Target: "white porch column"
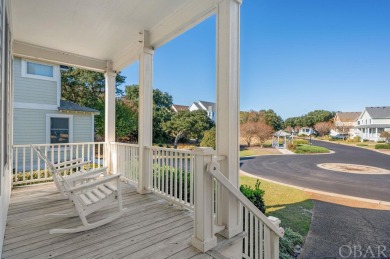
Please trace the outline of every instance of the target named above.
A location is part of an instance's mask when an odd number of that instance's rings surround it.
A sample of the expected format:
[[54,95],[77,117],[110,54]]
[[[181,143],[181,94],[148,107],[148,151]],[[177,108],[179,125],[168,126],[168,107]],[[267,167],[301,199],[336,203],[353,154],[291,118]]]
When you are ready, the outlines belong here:
[[112,69],[112,62],[107,61],[107,69],[105,75],[105,135],[106,149],[105,164],[108,168],[108,172],[112,172],[112,166],[111,159],[113,156],[110,146],[110,142],[115,142],[115,123],[116,89],[116,73]]
[[[234,186],[239,187],[239,115],[240,108],[239,101],[239,58],[240,36],[240,0],[223,0],[218,4],[217,11],[217,108],[216,141],[217,155],[226,156],[227,160],[221,161],[221,171],[229,180]],[[218,202],[219,206],[218,211],[218,225],[225,225],[226,229],[219,233],[227,238],[231,238],[242,231],[242,223],[240,217],[239,203],[228,191],[222,190],[221,196],[222,202]]]
[[139,169],[138,192],[142,194],[147,193],[149,188],[149,176],[151,172],[151,163],[148,151],[145,147],[149,147],[152,146],[152,130],[153,126],[152,122],[153,106],[153,90],[152,86],[153,66],[153,56],[154,52],[149,44],[149,33],[144,30],[143,37],[143,48],[140,55],[139,64],[139,125],[138,130],[139,158],[139,162],[140,164]]

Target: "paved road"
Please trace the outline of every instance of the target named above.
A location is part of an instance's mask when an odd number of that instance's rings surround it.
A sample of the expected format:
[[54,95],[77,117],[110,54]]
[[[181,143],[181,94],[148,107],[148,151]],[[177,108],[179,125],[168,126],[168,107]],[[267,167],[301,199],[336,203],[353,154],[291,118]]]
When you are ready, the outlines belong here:
[[390,170],[390,156],[380,153],[360,148],[319,141],[313,141],[314,145],[326,147],[335,152],[332,154],[310,155],[278,155],[262,156],[241,161],[241,169],[246,172],[257,175],[272,180],[284,183],[317,190],[370,199],[390,201],[390,174],[381,175],[355,174],[332,171],[318,168],[316,164],[325,163],[344,163],[365,165],[378,167]]
[[[385,210],[356,208],[334,204],[326,202],[314,200],[314,206],[313,217],[309,233],[307,237],[303,248],[303,252],[298,259],[322,259],[345,258],[390,258],[390,226],[389,222],[390,216],[390,210]],[[359,256],[359,250],[363,251],[363,255]],[[356,257],[353,256],[356,251]],[[366,253],[366,257],[362,256]]]

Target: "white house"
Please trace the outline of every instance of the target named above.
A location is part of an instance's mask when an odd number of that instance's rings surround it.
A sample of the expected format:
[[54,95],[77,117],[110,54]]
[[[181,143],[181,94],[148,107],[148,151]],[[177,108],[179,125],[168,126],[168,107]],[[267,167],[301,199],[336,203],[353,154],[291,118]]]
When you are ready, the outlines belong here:
[[65,100],[61,100],[61,78],[59,65],[24,59],[15,56],[14,61],[14,113],[13,144],[48,144],[63,143],[94,142],[94,116],[98,111],[90,108],[81,106]]
[[216,104],[212,102],[203,101],[199,101],[197,102],[193,102],[189,108],[190,111],[201,110],[203,110],[207,112],[208,117],[214,121],[215,123],[216,117]]
[[390,106],[383,106],[381,107],[366,107],[364,111],[360,115],[356,122],[356,126],[354,127],[356,135],[360,136],[363,139],[374,141],[380,141],[385,140],[379,136],[384,131],[390,131]]
[[356,126],[356,122],[359,117],[361,113],[362,112],[337,112],[334,118],[333,119],[335,128],[331,130],[331,135],[347,134],[351,136],[354,136],[354,126]]
[[315,130],[313,128],[309,127],[303,127],[299,129],[298,135],[304,135],[308,136],[313,135],[315,134]]

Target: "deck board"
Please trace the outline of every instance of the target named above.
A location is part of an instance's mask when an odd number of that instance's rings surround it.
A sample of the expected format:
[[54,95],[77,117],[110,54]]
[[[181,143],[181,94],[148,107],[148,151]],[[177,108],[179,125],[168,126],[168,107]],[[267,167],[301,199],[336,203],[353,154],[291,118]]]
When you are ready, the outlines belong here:
[[[95,229],[83,232],[71,234],[58,234],[50,235],[49,230],[55,228],[71,228],[82,224],[78,217],[70,218],[57,218],[45,217],[46,214],[72,210],[72,205],[68,200],[61,197],[53,183],[45,183],[21,187],[17,187],[12,190],[3,250],[2,258],[184,258],[190,258],[196,256],[202,256],[202,258],[209,258],[190,245],[190,240],[193,233],[193,212],[180,209],[157,196],[152,194],[141,195],[137,193],[135,187],[124,183],[122,184],[123,202],[126,211],[122,217],[110,223]],[[92,221],[99,220],[109,214],[115,205],[110,208],[96,212],[88,217]]]

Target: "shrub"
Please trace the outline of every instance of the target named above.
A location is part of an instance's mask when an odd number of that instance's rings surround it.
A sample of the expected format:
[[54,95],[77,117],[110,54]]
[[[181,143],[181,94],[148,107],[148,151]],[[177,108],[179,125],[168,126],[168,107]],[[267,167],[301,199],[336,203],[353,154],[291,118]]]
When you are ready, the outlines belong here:
[[280,245],[279,243],[280,253],[280,258],[285,259],[289,259],[293,257],[291,256],[295,256],[294,253],[294,249],[296,245],[302,245],[304,241],[304,239],[298,232],[294,232],[292,229],[287,227],[285,231],[284,237],[280,239]]
[[327,148],[311,145],[300,145],[295,149],[295,153],[329,153],[329,150]]
[[375,147],[375,149],[390,149],[390,144],[376,144]]
[[363,139],[362,142],[368,142],[370,140],[366,139]]
[[304,139],[295,139],[294,138],[293,143],[297,145],[304,144],[309,144],[309,141]]
[[357,143],[356,146],[368,146],[368,144],[362,143]]
[[255,189],[252,189],[250,186],[246,185],[241,185],[240,188],[241,193],[242,193],[263,213],[265,213],[265,209],[266,209],[263,198],[264,192],[264,190],[260,189],[260,182],[258,179],[255,185]]
[[203,138],[200,144],[201,147],[212,147],[215,151],[216,147],[216,131],[215,127],[214,127],[209,130],[205,131]]
[[361,138],[358,136],[353,137],[355,138],[348,138],[347,137],[346,142],[361,142]]
[[387,143],[384,141],[377,141],[377,143]]
[[[160,166],[157,164],[153,164],[153,170],[152,179],[151,179],[153,186],[163,192],[176,197],[180,197],[180,183],[181,181],[182,197],[179,199],[183,199],[187,202],[190,202],[190,197],[191,183],[190,179],[191,175],[187,170],[183,170],[177,169],[168,165]],[[186,182],[187,184],[187,197],[185,197],[185,188]],[[187,178],[187,182],[186,181]]]
[[272,143],[265,143],[264,142],[263,147],[272,147]]
[[292,150],[290,151],[295,151],[297,147],[297,144],[292,142],[289,142],[287,145],[287,149]]

